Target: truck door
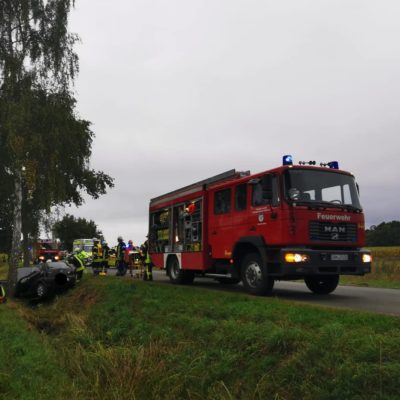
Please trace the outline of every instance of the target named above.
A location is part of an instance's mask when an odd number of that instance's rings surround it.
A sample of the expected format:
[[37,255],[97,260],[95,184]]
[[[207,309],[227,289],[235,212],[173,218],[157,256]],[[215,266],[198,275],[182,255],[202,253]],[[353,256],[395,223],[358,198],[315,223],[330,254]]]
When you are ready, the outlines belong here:
[[248,183],[246,182],[237,185],[233,187],[234,192],[233,194],[234,204],[232,218],[232,228],[235,242],[237,242],[241,237],[245,236],[249,236],[249,228],[248,205],[250,204],[248,196]]
[[211,193],[209,216],[209,240],[211,247],[212,258],[231,258],[232,254],[232,243],[233,239],[232,234],[232,188],[224,188]]
[[262,235],[267,243],[272,244],[280,238],[280,231],[281,217],[279,214],[279,202],[280,204],[278,185],[278,178],[272,174],[266,174],[249,182],[252,186],[251,201],[251,211],[249,221],[250,224],[249,231],[252,235]]

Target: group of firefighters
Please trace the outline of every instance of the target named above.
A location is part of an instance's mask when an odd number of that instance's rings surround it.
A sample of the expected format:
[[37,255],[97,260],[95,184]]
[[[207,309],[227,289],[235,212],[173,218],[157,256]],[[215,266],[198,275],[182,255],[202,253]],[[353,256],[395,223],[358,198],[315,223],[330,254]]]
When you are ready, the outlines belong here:
[[[135,261],[131,255],[131,250],[137,250],[130,239],[127,246],[120,235],[117,240],[118,242],[115,251],[115,265],[117,269],[117,276],[124,276],[129,268],[131,276],[133,276],[133,271],[135,268]],[[93,239],[92,256],[92,268],[94,275],[98,275],[103,276],[108,274],[110,249],[107,243],[96,238]],[[139,250],[139,259],[136,260],[140,267],[144,280],[153,280],[152,273],[152,264],[148,249],[148,241],[146,240]],[[81,279],[89,255],[85,251],[81,250],[81,251],[74,253],[69,260],[76,268],[77,280]]]

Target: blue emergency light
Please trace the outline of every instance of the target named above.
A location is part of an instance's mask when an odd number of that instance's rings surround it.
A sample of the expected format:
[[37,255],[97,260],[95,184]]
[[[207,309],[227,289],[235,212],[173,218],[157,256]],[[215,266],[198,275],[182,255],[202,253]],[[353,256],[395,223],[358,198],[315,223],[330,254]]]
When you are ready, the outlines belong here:
[[290,155],[284,155],[283,158],[282,164],[285,165],[293,165],[293,157]]
[[334,169],[339,169],[339,165],[338,161],[330,161],[332,162],[328,162],[328,164],[327,164],[329,168]]

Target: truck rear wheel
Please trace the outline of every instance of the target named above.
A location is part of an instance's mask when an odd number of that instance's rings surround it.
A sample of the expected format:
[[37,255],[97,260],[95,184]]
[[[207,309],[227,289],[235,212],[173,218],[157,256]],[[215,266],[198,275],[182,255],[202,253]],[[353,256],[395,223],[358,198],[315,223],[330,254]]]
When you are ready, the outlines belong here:
[[170,279],[171,282],[175,284],[182,284],[183,282],[183,271],[180,269],[178,259],[175,257],[173,257],[168,260],[168,265],[167,267],[168,271],[168,275]]
[[326,276],[316,276],[308,277],[304,278],[305,284],[313,293],[318,294],[328,294],[334,291],[338,285],[339,281],[339,275],[330,275]]
[[168,275],[170,279],[171,282],[175,284],[189,284],[193,283],[194,279],[194,272],[189,270],[182,270],[179,265],[178,259],[174,256],[168,261],[168,265],[167,267],[168,271]]
[[265,267],[263,265],[261,257],[258,253],[249,253],[244,259],[242,263],[241,273],[242,277],[243,284],[246,290],[250,293],[256,295],[263,295],[268,294],[272,291],[274,284],[274,280],[270,277],[269,277]]

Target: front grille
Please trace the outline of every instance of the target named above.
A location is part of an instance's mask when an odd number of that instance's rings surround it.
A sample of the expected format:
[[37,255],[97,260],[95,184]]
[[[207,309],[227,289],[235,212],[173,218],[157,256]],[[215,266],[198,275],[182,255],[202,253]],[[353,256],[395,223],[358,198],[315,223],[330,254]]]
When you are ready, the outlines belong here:
[[345,242],[357,242],[357,224],[349,223],[334,223],[328,222],[310,221],[309,230],[310,240],[315,241]]

